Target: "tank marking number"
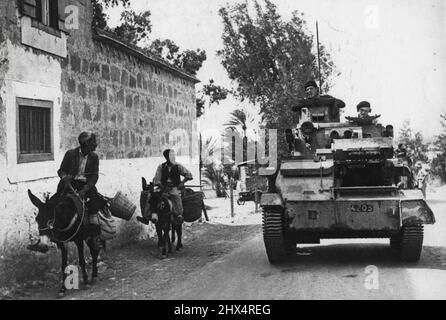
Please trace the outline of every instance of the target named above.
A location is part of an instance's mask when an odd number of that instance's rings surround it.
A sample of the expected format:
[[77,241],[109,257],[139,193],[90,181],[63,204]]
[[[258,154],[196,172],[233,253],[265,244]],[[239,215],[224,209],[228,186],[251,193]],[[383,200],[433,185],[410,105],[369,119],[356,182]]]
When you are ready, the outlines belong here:
[[374,210],[374,209],[373,205],[369,204],[352,204],[351,207],[351,212],[373,212]]

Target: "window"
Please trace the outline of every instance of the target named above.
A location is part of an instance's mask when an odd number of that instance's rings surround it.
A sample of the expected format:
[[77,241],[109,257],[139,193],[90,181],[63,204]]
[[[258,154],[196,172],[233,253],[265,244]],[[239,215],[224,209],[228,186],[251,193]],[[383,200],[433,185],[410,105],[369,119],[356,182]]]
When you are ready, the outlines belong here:
[[49,26],[55,29],[58,29],[58,5],[57,0],[36,0],[36,20],[47,26]]
[[17,101],[18,108],[17,113],[17,130],[18,134],[17,141],[17,149],[18,163],[34,162],[52,160],[54,159],[53,149],[52,120],[52,110],[53,104],[49,101],[38,100],[18,98]]

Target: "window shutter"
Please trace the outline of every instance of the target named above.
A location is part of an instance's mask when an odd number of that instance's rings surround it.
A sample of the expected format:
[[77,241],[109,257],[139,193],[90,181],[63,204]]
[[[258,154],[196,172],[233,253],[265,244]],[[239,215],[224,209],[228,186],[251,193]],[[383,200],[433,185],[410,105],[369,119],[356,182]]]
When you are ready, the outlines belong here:
[[38,18],[37,15],[37,5],[38,5],[36,0],[20,0],[20,10],[22,15],[28,16],[35,19]]
[[59,29],[59,20],[58,1],[56,0],[49,0],[50,16],[50,26],[55,29]]

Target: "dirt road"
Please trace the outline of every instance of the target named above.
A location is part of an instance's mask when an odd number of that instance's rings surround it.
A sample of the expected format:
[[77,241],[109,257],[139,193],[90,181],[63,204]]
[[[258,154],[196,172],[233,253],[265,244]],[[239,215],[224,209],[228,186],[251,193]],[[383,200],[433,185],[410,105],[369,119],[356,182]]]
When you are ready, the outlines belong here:
[[388,240],[325,240],[319,245],[300,245],[296,254],[289,262],[279,266],[271,266],[266,258],[262,237],[260,233],[248,243],[190,275],[176,287],[175,292],[167,291],[159,297],[165,299],[330,299],[446,299],[446,220],[442,213],[446,211],[446,201],[433,199],[430,203],[438,219],[435,225],[425,227],[425,240],[421,260],[417,263],[402,263],[395,258],[389,247]]
[[[425,237],[422,257],[418,263],[403,263],[394,257],[387,240],[381,239],[349,240],[322,240],[320,245],[299,245],[296,253],[288,262],[275,267],[268,263],[263,243],[260,221],[260,213],[254,214],[248,204],[235,222],[230,221],[226,213],[220,216],[209,210],[213,223],[195,224],[185,228],[185,250],[161,261],[154,240],[140,241],[131,246],[110,252],[100,264],[100,280],[98,284],[88,289],[70,292],[64,299],[446,299],[446,218],[443,214],[446,210],[446,197],[437,193],[435,198],[429,202],[436,215],[437,224],[425,227]],[[14,298],[31,299],[53,299],[58,288],[57,274],[54,279],[45,281],[37,286],[22,289]]]

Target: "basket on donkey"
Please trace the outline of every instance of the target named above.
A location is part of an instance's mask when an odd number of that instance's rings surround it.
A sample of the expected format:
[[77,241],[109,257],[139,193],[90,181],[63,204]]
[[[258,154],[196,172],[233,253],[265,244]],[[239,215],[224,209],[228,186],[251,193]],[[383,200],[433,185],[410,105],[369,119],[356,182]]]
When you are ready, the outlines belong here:
[[182,197],[183,211],[184,209],[183,215],[184,221],[189,222],[193,222],[197,220],[202,217],[202,212],[203,200],[204,196],[202,192],[195,192],[192,190],[186,190]]
[[118,191],[115,196],[109,203],[109,209],[112,215],[119,218],[129,221],[133,215],[136,209],[136,205],[135,205],[120,191]]

